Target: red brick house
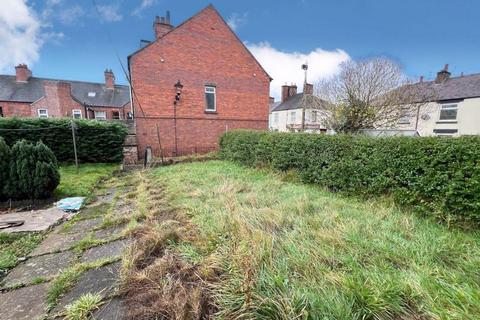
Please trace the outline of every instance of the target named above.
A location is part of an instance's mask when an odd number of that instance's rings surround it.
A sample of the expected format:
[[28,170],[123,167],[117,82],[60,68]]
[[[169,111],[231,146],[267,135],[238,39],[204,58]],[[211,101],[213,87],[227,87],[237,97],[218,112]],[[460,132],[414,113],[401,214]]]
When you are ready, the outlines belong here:
[[[220,15],[214,7],[210,5],[177,27],[171,26],[169,14],[165,17],[157,17],[153,25],[156,39],[128,57],[139,154],[143,156],[145,148],[150,145],[156,156],[210,151],[217,147],[219,136],[227,130],[242,128],[264,130],[268,129],[270,77]],[[163,151],[160,154],[160,144]]]
[[21,64],[15,67],[16,72],[15,76],[7,75],[0,75],[0,117],[51,117],[55,118],[66,117],[103,120],[126,119],[131,111],[129,86],[115,85],[113,71],[105,70],[105,83],[93,83],[77,81],[57,80],[33,77],[31,72],[25,64]]

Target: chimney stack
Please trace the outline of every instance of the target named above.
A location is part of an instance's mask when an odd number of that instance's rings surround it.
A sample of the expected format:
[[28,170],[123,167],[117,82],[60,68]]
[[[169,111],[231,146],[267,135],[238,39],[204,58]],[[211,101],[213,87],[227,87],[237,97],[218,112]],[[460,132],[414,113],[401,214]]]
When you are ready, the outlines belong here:
[[288,98],[297,94],[297,87],[296,85],[292,83],[290,86],[286,84],[282,86],[282,89],[281,102],[285,102]]
[[107,89],[114,89],[115,83],[115,77],[113,71],[110,69],[106,69],[104,73],[105,77],[105,84]]
[[30,77],[32,76],[32,72],[31,72],[26,64],[20,64],[15,67],[16,73],[16,81],[19,82],[27,82]]
[[435,80],[436,83],[441,83],[447,80],[451,75],[451,74],[448,70],[449,65],[447,64],[446,64],[443,70],[439,71]]
[[157,39],[161,38],[164,35],[173,29],[173,27],[170,22],[170,13],[168,10],[165,17],[156,16],[155,20],[154,21],[153,26],[156,38]]
[[422,83],[424,82],[424,76],[422,76],[424,75],[420,76],[419,82]]
[[304,92],[306,94],[313,94],[313,84],[306,83],[305,85]]

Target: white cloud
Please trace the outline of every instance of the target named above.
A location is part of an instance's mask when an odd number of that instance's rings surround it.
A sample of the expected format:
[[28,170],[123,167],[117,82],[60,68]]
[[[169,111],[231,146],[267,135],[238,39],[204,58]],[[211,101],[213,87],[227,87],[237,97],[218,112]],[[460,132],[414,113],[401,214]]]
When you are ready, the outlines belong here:
[[279,100],[281,96],[281,86],[286,84],[296,83],[300,92],[303,88],[302,87],[304,79],[304,72],[300,67],[307,61],[309,66],[308,73],[308,83],[317,83],[320,79],[332,76],[339,72],[340,63],[350,60],[349,55],[344,51],[339,49],[331,51],[324,50],[319,48],[307,53],[295,52],[284,52],[272,47],[267,41],[257,44],[246,43],[248,48],[274,80],[271,83],[271,95]]
[[142,0],[139,6],[137,7],[133,10],[132,15],[139,16],[141,15],[142,11],[156,4],[157,2],[157,0]]
[[85,15],[85,10],[79,5],[74,5],[74,6],[63,8],[59,11],[57,13],[59,20],[64,24],[68,25],[72,25],[78,23],[78,20]]
[[248,15],[248,13],[238,14],[240,13],[233,13],[227,20],[228,25],[235,31],[241,26],[245,24],[246,24]]
[[39,51],[45,40],[41,33],[41,22],[33,10],[29,8],[25,0],[10,0],[3,3],[0,12],[0,72],[12,71],[13,67],[19,63],[23,63],[32,64],[38,60],[39,56]]
[[99,12],[100,15],[104,21],[110,22],[114,22],[122,20],[123,16],[119,13],[119,6],[117,5],[99,5],[97,8]]

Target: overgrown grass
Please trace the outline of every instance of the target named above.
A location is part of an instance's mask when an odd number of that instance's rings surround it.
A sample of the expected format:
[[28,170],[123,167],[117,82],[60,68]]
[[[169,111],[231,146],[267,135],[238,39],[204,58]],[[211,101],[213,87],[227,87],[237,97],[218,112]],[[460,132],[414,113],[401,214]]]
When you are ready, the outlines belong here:
[[90,319],[91,313],[95,310],[100,306],[102,298],[99,294],[94,294],[88,293],[83,295],[77,300],[73,303],[66,306],[66,320],[86,320]]
[[112,176],[113,172],[119,168],[119,164],[81,164],[79,167],[79,172],[76,171],[75,165],[61,165],[60,169],[61,181],[55,192],[56,197],[77,196],[92,197],[94,189],[100,181]]
[[185,164],[156,169],[153,177],[165,187],[164,192],[174,206],[188,216],[198,231],[196,237],[172,245],[173,249],[192,262],[215,263],[222,267],[221,280],[211,285],[220,318],[257,319],[480,319],[480,233],[453,229],[378,201],[363,201],[332,194],[314,186],[284,181],[282,176],[238,166],[227,162],[212,161],[201,163]]
[[1,233],[0,231],[0,277],[2,274],[2,270],[7,270],[14,267],[18,262],[18,258],[26,256],[42,241],[43,235],[39,233],[19,233],[15,234]]

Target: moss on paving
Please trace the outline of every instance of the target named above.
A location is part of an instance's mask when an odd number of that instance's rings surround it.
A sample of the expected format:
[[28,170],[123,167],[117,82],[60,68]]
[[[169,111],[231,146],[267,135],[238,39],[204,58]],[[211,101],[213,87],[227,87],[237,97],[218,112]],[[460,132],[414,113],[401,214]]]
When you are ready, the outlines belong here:
[[283,175],[245,168],[227,162],[212,161],[201,163],[185,164],[155,169],[151,177],[152,181],[161,185],[172,206],[186,214],[199,232],[192,240],[172,245],[183,257],[196,263],[214,264],[222,270],[221,282],[210,285],[219,310],[217,316],[221,318],[292,319],[480,319],[480,232],[455,229],[377,201],[362,201],[330,193],[315,186],[283,181]]
[[42,233],[0,233],[0,277],[2,270],[6,271],[8,269],[12,268],[17,265],[19,258],[27,256],[41,241],[44,238]]

